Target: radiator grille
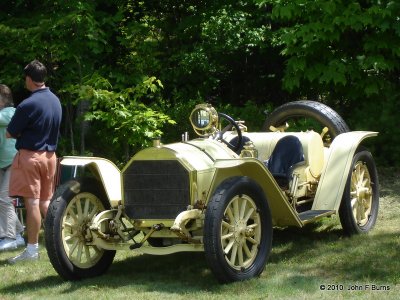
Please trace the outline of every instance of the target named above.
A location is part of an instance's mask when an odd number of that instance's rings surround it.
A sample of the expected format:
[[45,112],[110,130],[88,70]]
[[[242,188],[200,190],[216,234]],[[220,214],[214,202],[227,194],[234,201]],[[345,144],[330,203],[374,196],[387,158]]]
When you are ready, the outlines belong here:
[[180,212],[186,209],[190,202],[189,189],[189,172],[177,161],[134,161],[123,174],[124,186],[124,196],[126,214],[133,219],[175,219]]

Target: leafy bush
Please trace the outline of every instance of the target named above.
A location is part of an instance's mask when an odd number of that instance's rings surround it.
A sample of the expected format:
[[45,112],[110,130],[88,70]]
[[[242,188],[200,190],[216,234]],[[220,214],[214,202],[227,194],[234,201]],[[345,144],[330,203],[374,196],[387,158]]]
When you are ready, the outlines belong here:
[[[120,91],[113,91],[110,83],[99,75],[95,75],[88,79],[81,85],[72,85],[67,88],[72,95],[76,94],[76,102],[88,101],[90,105],[84,116],[84,121],[93,121],[98,124],[96,133],[92,132],[104,144],[112,143],[110,144],[126,145],[125,160],[129,159],[131,152],[150,145],[152,139],[162,135],[161,127],[166,123],[175,125],[175,121],[165,114],[157,110],[156,105],[150,106],[143,104],[143,99],[152,99],[159,102],[159,91],[162,87],[161,82],[154,77],[145,78],[143,82],[131,88],[127,88]],[[110,156],[110,153],[103,153],[104,156]]]

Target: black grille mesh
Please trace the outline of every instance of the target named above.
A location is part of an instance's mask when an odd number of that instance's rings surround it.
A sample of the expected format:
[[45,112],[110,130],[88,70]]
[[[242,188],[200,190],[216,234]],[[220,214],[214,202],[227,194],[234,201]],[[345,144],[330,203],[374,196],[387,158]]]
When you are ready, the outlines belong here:
[[124,186],[124,196],[126,214],[133,219],[175,219],[180,212],[186,209],[189,204],[189,172],[177,161],[134,161],[123,174]]

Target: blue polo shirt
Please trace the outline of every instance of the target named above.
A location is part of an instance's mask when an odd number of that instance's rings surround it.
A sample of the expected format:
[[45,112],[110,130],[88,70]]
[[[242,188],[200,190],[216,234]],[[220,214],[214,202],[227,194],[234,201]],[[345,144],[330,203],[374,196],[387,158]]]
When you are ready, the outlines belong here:
[[15,113],[10,122],[6,130],[17,140],[15,146],[17,150],[22,149],[37,151],[45,151],[52,152],[56,151],[59,135],[59,130],[61,121],[62,111],[60,102],[57,96],[55,95],[47,88],[40,89],[33,91],[31,95],[17,106]]

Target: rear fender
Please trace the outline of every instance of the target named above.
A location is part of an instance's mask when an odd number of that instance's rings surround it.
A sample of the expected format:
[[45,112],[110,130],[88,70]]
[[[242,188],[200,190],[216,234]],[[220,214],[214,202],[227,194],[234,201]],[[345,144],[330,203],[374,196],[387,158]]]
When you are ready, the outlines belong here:
[[333,210],[338,211],[351,166],[353,157],[360,143],[366,138],[377,136],[378,132],[356,131],[343,133],[335,137],[335,138],[330,146],[325,165],[323,169],[312,208],[312,210]]
[[296,213],[291,206],[283,192],[277,184],[271,174],[259,160],[252,158],[240,159],[218,160],[215,163],[216,171],[213,178],[210,189],[211,193],[210,192],[207,198],[207,202],[209,201],[213,193],[220,184],[226,179],[235,176],[247,176],[256,182],[263,190],[271,210],[272,220],[274,226],[297,226],[301,228],[302,224]]
[[68,166],[73,167],[71,174],[69,174],[67,179],[70,179],[78,177],[77,171],[78,167],[84,167],[85,171],[89,172],[96,178],[102,182],[104,188],[109,200],[111,207],[117,207],[119,201],[122,200],[121,181],[121,172],[115,164],[108,160],[103,158],[93,157],[66,156],[62,158],[60,162],[61,168],[61,174],[64,166]]

